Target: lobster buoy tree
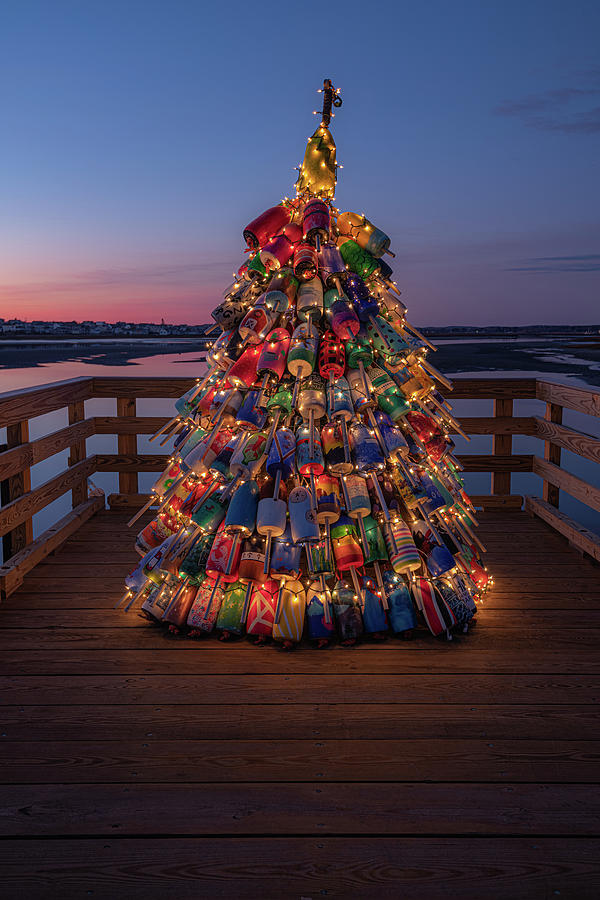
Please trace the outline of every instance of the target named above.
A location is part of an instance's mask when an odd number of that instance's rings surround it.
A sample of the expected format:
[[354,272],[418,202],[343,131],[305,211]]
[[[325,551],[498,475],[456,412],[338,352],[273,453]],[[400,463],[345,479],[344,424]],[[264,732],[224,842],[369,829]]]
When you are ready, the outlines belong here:
[[289,649],[306,636],[320,647],[336,639],[347,645],[366,635],[379,640],[391,633],[407,638],[421,624],[437,635],[466,630],[491,582],[482,561],[473,505],[465,492],[451,434],[463,433],[440,389],[452,385],[429,361],[435,347],[409,321],[384,253],[390,253],[390,238],[364,216],[335,207],[336,147],[329,128],[332,108],[342,106],[338,90],[325,80],[321,123],[308,141],[294,197],[267,209],[242,230],[249,254],[212,316],[221,331],[208,352],[208,372],[176,403],[176,415],[152,440],[174,438],[174,450],[147,503],[131,524],[152,506],[156,515],[138,534],[136,547],[143,559],[128,577],[122,603],[173,630],[199,635],[215,631],[223,638],[245,634],[258,643],[273,639]]

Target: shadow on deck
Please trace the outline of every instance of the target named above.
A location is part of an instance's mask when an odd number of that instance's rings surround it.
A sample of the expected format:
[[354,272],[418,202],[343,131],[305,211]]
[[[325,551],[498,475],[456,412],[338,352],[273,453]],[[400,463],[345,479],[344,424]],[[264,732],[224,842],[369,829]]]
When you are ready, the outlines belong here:
[[496,585],[471,632],[448,643],[423,634],[415,640],[317,652],[304,647],[294,653],[169,636],[137,616],[112,609],[122,591],[123,577],[138,559],[125,523],[129,513],[100,512],[56,553],[32,571],[0,610],[4,710],[0,749],[5,800],[2,818],[3,897],[187,898],[208,897],[512,898],[597,898],[600,884],[597,845],[598,718],[600,572],[543,523],[519,511],[481,513],[481,531]]

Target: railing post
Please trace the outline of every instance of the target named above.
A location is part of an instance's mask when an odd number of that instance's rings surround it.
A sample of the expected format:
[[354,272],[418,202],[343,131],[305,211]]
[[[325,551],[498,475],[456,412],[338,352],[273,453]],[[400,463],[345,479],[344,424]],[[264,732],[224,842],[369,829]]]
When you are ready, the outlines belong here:
[[[32,519],[29,518],[9,532],[3,538],[3,553],[5,562],[16,553],[29,545],[33,540],[33,528]],[[31,481],[30,468],[28,467],[22,471],[11,476],[2,483],[2,505],[6,505],[31,490]],[[12,449],[29,441],[29,423],[27,419],[18,423],[7,426],[7,432],[6,449]]]
[[[70,467],[85,459],[87,455],[86,443],[85,439],[69,447],[69,457],[68,464]],[[85,502],[88,498],[87,479],[83,479],[71,490],[72,498],[72,509]],[[74,424],[81,421],[85,418],[85,401],[77,401],[68,405],[68,416],[69,424]]]
[[[125,434],[118,433],[118,455],[137,456],[137,433]],[[119,494],[138,494],[138,472],[119,472]],[[117,398],[117,417],[136,417],[136,397],[132,398]]]
[[[492,472],[491,481],[491,491],[492,495],[506,495],[511,493],[511,472]],[[493,434],[492,452],[493,456],[502,455],[510,456],[512,453],[512,434]],[[513,417],[513,398],[510,399],[494,399],[493,404],[493,414],[494,418],[503,417]]]
[[[559,508],[559,488],[544,479],[543,482],[543,499],[555,508]],[[561,464],[561,447],[548,440],[544,444],[544,459],[558,466]],[[550,422],[561,425],[563,416],[563,407],[558,404],[547,402],[546,404],[545,419]]]

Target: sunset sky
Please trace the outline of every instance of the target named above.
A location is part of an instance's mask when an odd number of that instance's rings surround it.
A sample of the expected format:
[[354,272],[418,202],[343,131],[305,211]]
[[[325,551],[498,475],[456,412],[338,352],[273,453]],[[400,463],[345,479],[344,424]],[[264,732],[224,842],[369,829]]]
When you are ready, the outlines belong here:
[[338,185],[337,205],[366,214],[392,237],[395,274],[414,321],[421,324],[582,323],[600,321],[600,61],[598,57],[600,6],[597,1],[438,0],[329,4],[305,0],[301,3],[115,0],[15,0],[3,6],[0,40],[0,317],[205,322],[243,256],[242,228],[254,216],[290,192],[321,95],[315,94],[325,75],[341,88],[344,103],[331,125],[343,169]]

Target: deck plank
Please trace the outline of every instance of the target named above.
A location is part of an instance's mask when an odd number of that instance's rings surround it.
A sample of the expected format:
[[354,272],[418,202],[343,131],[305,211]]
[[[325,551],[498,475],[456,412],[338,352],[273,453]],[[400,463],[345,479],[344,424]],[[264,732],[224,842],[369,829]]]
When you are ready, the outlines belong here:
[[279,674],[253,673],[217,674],[213,671],[182,675],[71,675],[68,680],[56,675],[6,676],[0,686],[0,705],[132,704],[145,703],[219,705],[235,701],[246,706],[274,703],[313,704],[313,699],[325,687],[327,703],[376,704],[500,704],[578,705],[600,701],[600,675],[518,674],[478,673],[478,677],[443,672],[414,674],[371,672],[365,663],[358,671],[349,671],[342,675],[336,666],[325,666],[318,672],[303,673],[301,680],[285,668],[285,659],[279,663]]
[[463,782],[586,783],[596,780],[600,760],[600,741],[572,740],[497,740],[447,739],[442,742],[429,739],[375,740],[149,740],[136,741],[94,740],[92,735],[89,741],[0,741],[0,784],[50,784],[111,783],[116,782],[155,783],[166,777],[179,783],[288,782],[292,773],[294,782],[381,782],[383,773],[386,783],[407,782]]
[[3,873],[3,896],[8,900],[49,900],[56,897],[82,897],[88,895],[114,900],[197,900],[203,898],[283,900],[326,896],[338,900],[359,897],[363,900],[483,900],[544,900],[557,896],[564,900],[596,900],[598,892],[600,841],[589,839],[566,840],[554,838],[481,837],[476,840],[451,837],[350,838],[320,837],[224,838],[120,839],[113,836],[99,839],[53,839],[50,853],[44,840],[6,840],[0,843],[0,861]]
[[[551,650],[567,653],[595,653],[599,641],[598,628],[586,628],[583,621],[571,628],[562,629],[558,626],[536,627],[532,625],[523,628],[516,622],[509,620],[503,628],[499,626],[485,630],[478,626],[465,635],[455,635],[452,641],[433,638],[422,629],[411,640],[404,642],[393,639],[382,642],[372,642],[377,652],[407,655],[418,653],[434,653],[442,648],[455,657],[479,650],[485,653],[498,654],[499,649],[495,641],[501,639],[514,651],[536,654],[540,660]],[[218,646],[217,638],[211,636],[206,639],[180,634],[172,634],[160,627],[142,622],[136,627],[106,625],[101,628],[0,628],[1,642],[5,651],[15,650],[20,651],[50,649],[67,653],[72,649],[112,649],[117,650],[150,649],[158,653],[175,647],[182,653],[201,653],[203,646]],[[277,653],[276,649],[268,647],[266,653]],[[540,651],[540,644],[546,644],[546,649]]]
[[254,648],[243,642],[222,645],[215,641],[206,641],[189,648],[194,652],[183,652],[178,644],[169,644],[159,652],[145,647],[140,649],[106,648],[99,646],[83,649],[75,644],[65,652],[48,649],[5,650],[0,655],[0,675],[60,675],[68,677],[78,674],[180,674],[219,673],[223,674],[246,673],[314,674],[343,672],[380,673],[471,673],[475,676],[484,673],[511,674],[578,674],[583,676],[600,674],[600,656],[594,647],[568,654],[556,649],[524,653],[504,640],[494,648],[453,654],[454,642],[427,645],[427,652],[418,653],[404,652],[405,642],[389,642],[398,652],[384,654],[379,646],[364,644],[350,650],[338,647],[318,654],[310,648],[303,646],[293,654],[283,654],[272,648]]
[[504,834],[511,835],[595,835],[598,827],[597,807],[600,788],[594,784],[440,783],[308,783],[278,782],[221,784],[159,783],[139,785],[129,782],[125,784],[45,785],[4,785],[0,815],[0,836],[111,835],[116,831],[140,835],[270,835],[281,834],[414,835]]
[[495,585],[470,632],[446,643],[420,631],[414,640],[316,652],[304,645],[291,655],[239,641],[228,645],[167,634],[136,616],[113,610],[125,575],[139,560],[127,522],[131,512],[101,512],[24,580],[23,586],[0,608],[0,705],[0,759],[3,896],[141,898],[186,897],[389,897],[475,900],[480,898],[595,897],[599,894],[598,817],[600,569],[578,555],[545,524],[515,509],[477,513]]
[[258,736],[273,740],[312,738],[373,740],[413,738],[443,741],[451,737],[499,739],[599,739],[600,709],[587,705],[553,704],[432,704],[388,703],[284,704],[187,704],[49,705],[6,706],[2,708],[2,738],[23,741],[106,739],[108,733],[115,740],[141,740],[152,738],[159,740],[246,739]]

